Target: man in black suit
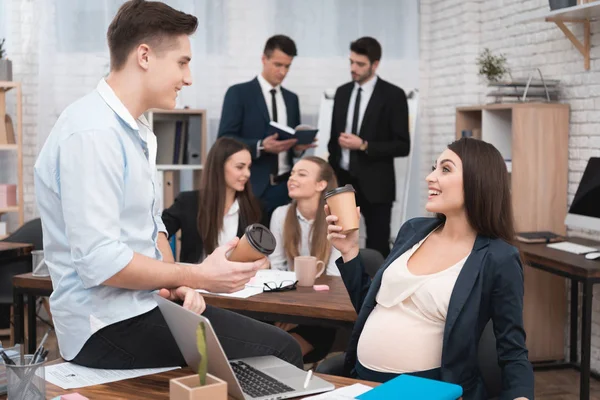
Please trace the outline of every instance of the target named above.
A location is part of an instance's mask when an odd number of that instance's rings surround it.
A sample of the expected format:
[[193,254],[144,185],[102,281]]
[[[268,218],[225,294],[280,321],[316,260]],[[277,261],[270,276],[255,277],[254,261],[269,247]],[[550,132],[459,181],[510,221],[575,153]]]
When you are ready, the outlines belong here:
[[386,257],[389,253],[390,225],[392,204],[395,199],[395,183],[394,158],[408,155],[410,147],[408,107],[406,95],[402,89],[379,78],[376,73],[381,57],[381,46],[375,38],[363,37],[350,44],[350,60],[352,81],[338,88],[335,95],[330,141],[328,145],[330,162],[341,185],[352,184],[356,191],[357,202],[365,219],[367,239],[366,246],[378,250]]
[[267,136],[270,121],[274,121],[294,128],[300,124],[300,113],[298,96],[292,92],[281,87],[282,82],[286,76],[297,52],[295,44],[291,38],[283,35],[276,35],[267,40],[262,57],[263,72],[251,81],[231,86],[225,96],[219,128],[218,136],[230,136],[247,144],[251,150],[253,161],[250,180],[254,195],[261,200],[265,216],[264,220],[267,224],[274,209],[289,202],[287,190],[287,182],[292,165],[294,155],[299,156],[304,150],[312,145],[296,145],[297,139],[277,140],[277,134]]

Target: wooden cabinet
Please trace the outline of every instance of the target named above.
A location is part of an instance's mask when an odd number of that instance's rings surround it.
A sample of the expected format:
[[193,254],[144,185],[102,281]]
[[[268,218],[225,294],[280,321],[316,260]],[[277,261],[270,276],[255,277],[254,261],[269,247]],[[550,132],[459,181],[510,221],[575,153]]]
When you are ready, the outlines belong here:
[[[17,205],[12,207],[4,208],[0,208],[0,219],[4,214],[11,213],[18,213],[19,226],[24,223],[23,173],[22,132],[22,91],[20,82],[6,81],[0,81],[0,158],[6,157],[10,154],[16,154],[15,158],[17,163],[17,175],[14,179],[10,179],[2,183],[17,184]],[[15,97],[16,111],[13,115],[8,115],[6,109],[6,96],[14,93]]]
[[[460,138],[463,131],[469,131],[475,137],[493,144],[506,160],[511,179],[512,200],[516,231],[552,231],[559,234],[567,234],[564,222],[567,210],[569,108],[567,104],[544,103],[517,103],[513,104],[496,104],[456,108],[456,138]],[[530,361],[559,360],[564,359],[565,329],[567,307],[565,279],[524,265],[525,271],[524,321],[527,337]]]

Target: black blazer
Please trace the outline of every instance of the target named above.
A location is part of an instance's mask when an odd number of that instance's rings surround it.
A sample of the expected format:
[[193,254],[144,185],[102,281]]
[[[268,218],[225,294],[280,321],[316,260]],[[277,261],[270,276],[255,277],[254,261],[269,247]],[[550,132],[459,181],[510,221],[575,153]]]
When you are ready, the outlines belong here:
[[[478,368],[477,352],[480,336],[491,317],[493,323],[499,363],[502,370],[502,391],[500,399],[513,399],[523,396],[531,400],[534,398],[534,379],[532,367],[528,359],[523,322],[523,272],[518,250],[513,246],[499,239],[477,236],[474,246],[458,277],[450,299],[443,340],[441,371],[441,380],[461,385],[464,391],[463,400],[487,399],[484,384]],[[337,264],[358,316],[351,337],[346,355],[345,371],[354,376],[358,341],[367,319],[376,305],[376,296],[381,285],[382,276],[387,267],[402,254],[424,238],[442,222],[436,218],[414,218],[402,226],[389,256],[371,281],[366,273],[360,256],[346,263],[339,257]]]
[[[177,197],[171,207],[163,211],[162,215],[162,219],[167,229],[169,239],[181,229],[181,244],[180,261],[187,263],[198,263],[203,255],[203,242],[198,231],[197,222],[199,207],[199,191],[191,191],[181,192]],[[243,235],[246,225],[240,213],[237,235],[239,238]]]
[[[410,149],[409,122],[408,105],[406,95],[402,89],[382,79],[378,78],[366,109],[359,131],[359,136],[368,142],[368,148],[366,152],[355,150],[350,152],[350,170],[356,177],[363,193],[370,203],[390,203],[394,201],[396,193],[395,184],[394,157],[408,156]],[[337,174],[340,169],[341,151],[338,141],[341,132],[345,132],[347,115],[351,94],[355,84],[351,82],[338,88],[335,95],[330,140],[328,145],[329,155],[329,162]]]
[[[278,155],[262,151],[257,159],[257,143],[267,136],[270,120],[266,103],[258,79],[256,78],[250,81],[232,86],[226,91],[219,128],[218,137],[229,136],[244,142],[250,149],[253,158],[250,181],[255,196],[261,197],[268,185],[270,175],[274,170],[277,163]],[[300,113],[298,96],[292,92],[282,87],[281,89],[287,112],[287,125],[294,128],[300,124]],[[290,166],[292,165],[293,151],[291,148],[288,154]]]

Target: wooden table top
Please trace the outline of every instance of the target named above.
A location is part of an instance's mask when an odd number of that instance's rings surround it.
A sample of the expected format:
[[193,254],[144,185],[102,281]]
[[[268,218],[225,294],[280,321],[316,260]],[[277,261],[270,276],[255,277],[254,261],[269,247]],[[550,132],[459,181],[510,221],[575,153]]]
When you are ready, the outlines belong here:
[[[579,277],[584,278],[600,278],[600,259],[592,260],[586,259],[584,255],[580,255],[550,248],[543,244],[530,244],[517,242],[517,246],[521,252],[526,263],[533,262],[541,264],[550,269],[559,271]],[[570,237],[566,239],[571,242],[588,246],[600,249],[600,242],[582,238]]]
[[[317,280],[317,284],[326,284],[330,287],[329,291],[318,292],[310,287],[299,287],[295,290],[291,291],[259,294],[246,299],[233,298],[213,295],[203,294],[207,303],[220,308],[265,313],[289,315],[311,318],[320,318],[348,322],[353,322],[358,318],[350,300],[349,296],[341,278],[330,276],[324,276]],[[13,276],[13,287],[46,291],[49,295],[52,291],[52,283],[50,277],[35,277],[30,273]]]
[[[58,396],[70,393],[78,393],[92,400],[98,399],[149,400],[159,399],[164,400],[169,398],[169,379],[176,378],[193,374],[190,368],[185,368],[158,374],[152,375],[106,384],[70,390],[64,390],[47,382],[46,391],[46,399],[52,399]],[[373,387],[377,386],[378,383],[364,381],[328,375],[314,374],[332,383],[338,388],[357,383],[361,383]]]
[[222,308],[236,310],[297,316],[313,318],[319,318],[349,322],[354,322],[357,316],[341,277],[334,276],[323,276],[317,279],[316,284],[325,284],[329,286],[330,291],[316,291],[311,287],[302,287],[298,286],[296,290],[270,293],[263,293],[244,299],[204,294],[206,302],[211,305]]
[[33,244],[0,241],[0,263],[5,260],[10,259],[21,256],[26,256],[30,255],[33,248]]

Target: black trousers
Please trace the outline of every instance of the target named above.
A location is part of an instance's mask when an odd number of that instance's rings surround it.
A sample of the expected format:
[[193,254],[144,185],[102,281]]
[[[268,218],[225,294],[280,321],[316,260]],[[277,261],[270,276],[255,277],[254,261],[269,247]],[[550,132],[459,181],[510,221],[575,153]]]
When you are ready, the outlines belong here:
[[[93,334],[72,362],[84,366],[93,368],[116,369],[154,368],[174,366],[185,366],[186,363],[158,307],[149,312],[105,327]],[[293,337],[283,330],[230,311],[208,305],[203,315],[209,320],[229,360],[256,356],[273,355],[298,367],[303,368],[302,355],[300,347]]]
[[267,227],[269,227],[272,214],[276,208],[290,203],[291,200],[288,195],[287,184],[287,179],[275,185],[269,185],[260,198],[263,214],[261,223]]
[[339,168],[336,173],[340,187],[347,184],[352,184],[356,192],[356,198],[357,204],[361,209],[361,213],[364,217],[366,228],[366,247],[377,250],[386,258],[390,252],[390,230],[392,203],[372,203],[368,201],[356,178],[352,176],[349,172]]

